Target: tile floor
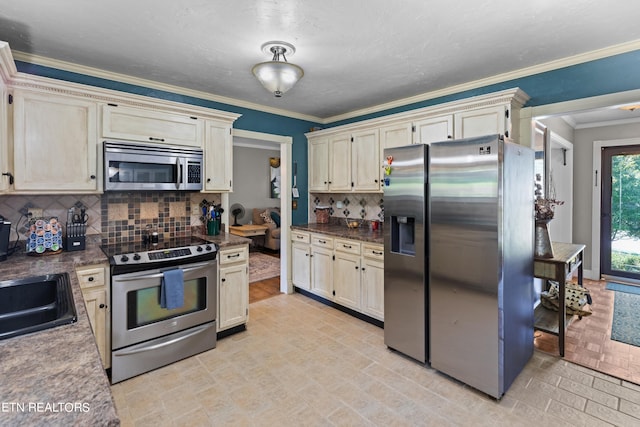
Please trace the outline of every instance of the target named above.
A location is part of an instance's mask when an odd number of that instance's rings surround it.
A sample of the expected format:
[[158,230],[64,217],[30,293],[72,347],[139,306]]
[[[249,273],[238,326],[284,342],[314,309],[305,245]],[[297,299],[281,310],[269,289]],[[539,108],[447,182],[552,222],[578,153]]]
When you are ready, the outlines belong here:
[[247,331],[220,340],[215,349],[112,386],[118,412],[124,426],[298,426],[302,425],[347,426],[406,426],[425,425],[448,426],[636,426],[640,425],[640,387],[568,362],[537,350],[531,360],[502,399],[497,401],[431,369],[388,350],[383,344],[383,330],[298,294],[281,295],[252,303]]
[[[585,279],[583,285],[589,289],[593,303],[591,307],[592,315],[573,322],[567,331],[565,345],[565,359],[616,377],[640,384],[640,347],[633,346],[610,339],[613,313],[614,297],[614,292],[605,289],[606,282],[589,280]],[[558,354],[557,336],[541,333],[536,333],[535,345],[538,349],[554,354]]]

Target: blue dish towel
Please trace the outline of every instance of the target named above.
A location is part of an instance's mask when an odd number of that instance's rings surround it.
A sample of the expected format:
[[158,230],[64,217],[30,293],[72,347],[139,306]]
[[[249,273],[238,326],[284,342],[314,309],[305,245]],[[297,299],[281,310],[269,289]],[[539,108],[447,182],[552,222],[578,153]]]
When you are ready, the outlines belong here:
[[174,269],[163,272],[163,276],[161,286],[161,291],[160,302],[161,308],[165,308],[170,310],[184,306],[184,273],[182,269]]

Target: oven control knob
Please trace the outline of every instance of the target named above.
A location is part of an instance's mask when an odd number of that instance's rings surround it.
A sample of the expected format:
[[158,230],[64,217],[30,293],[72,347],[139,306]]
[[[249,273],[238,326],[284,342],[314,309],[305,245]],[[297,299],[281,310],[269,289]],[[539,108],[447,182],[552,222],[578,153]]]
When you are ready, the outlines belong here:
[[202,252],[203,250],[204,249],[200,246],[198,246],[196,250],[198,251],[196,252]]
[[209,245],[207,245],[205,249],[208,251],[211,251],[212,249],[213,248]]
[[134,254],[133,258],[135,261],[139,261],[141,258],[141,256],[140,255],[136,253],[137,254]]
[[120,262],[126,262],[130,259],[125,255],[123,255],[120,260],[122,261]]

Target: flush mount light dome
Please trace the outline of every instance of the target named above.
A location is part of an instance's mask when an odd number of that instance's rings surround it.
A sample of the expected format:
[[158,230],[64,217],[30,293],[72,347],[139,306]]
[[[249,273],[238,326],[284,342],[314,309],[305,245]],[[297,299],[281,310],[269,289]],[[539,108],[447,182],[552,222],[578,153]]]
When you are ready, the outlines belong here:
[[253,73],[263,86],[277,97],[280,97],[294,86],[301,77],[305,74],[301,67],[288,62],[285,55],[292,56],[295,52],[295,47],[289,43],[278,41],[272,41],[263,44],[261,48],[264,53],[273,55],[272,60],[256,64],[252,69]]

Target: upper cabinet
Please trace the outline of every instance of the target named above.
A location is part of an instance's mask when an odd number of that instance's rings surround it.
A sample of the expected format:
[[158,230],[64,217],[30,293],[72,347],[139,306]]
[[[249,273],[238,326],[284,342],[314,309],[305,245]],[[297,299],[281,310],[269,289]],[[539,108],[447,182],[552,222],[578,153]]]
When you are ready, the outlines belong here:
[[205,162],[204,192],[232,191],[232,180],[233,172],[232,167],[233,163],[232,159],[233,153],[231,127],[231,123],[212,120],[207,120],[205,126],[205,144],[204,148]]
[[510,137],[509,126],[510,121],[509,116],[510,110],[508,105],[500,105],[496,106],[488,107],[456,113],[454,118],[455,126],[455,135],[456,139],[488,135],[493,134],[501,134]]
[[0,41],[0,194],[98,194],[103,192],[103,168],[102,141],[108,139],[203,148],[205,158],[205,191],[230,191],[232,171],[231,129],[234,121],[241,115],[193,105],[185,104],[37,76],[17,73],[7,46]]
[[48,191],[81,193],[98,191],[101,181],[98,176],[97,153],[97,103],[89,99],[51,93],[44,93],[26,90],[14,90],[13,95],[13,172],[14,180],[13,190],[17,192],[34,193]]
[[[453,139],[459,139],[492,134],[500,134],[518,142],[519,116],[520,109],[529,98],[521,89],[517,88],[448,103],[327,129],[307,134],[309,151],[309,192],[382,192],[384,154],[384,149],[413,144],[426,144]],[[351,150],[345,150],[347,140],[351,142]],[[351,177],[348,186],[346,177]]]
[[106,138],[130,140],[153,143],[202,147],[203,143],[203,121],[196,116],[163,111],[159,111],[113,104],[109,104],[102,107],[102,136]]
[[355,131],[354,132],[340,133],[326,137],[316,138],[308,134],[309,176],[309,190],[313,192],[378,192],[380,188],[380,177],[378,172],[379,156],[379,132],[377,128]]

